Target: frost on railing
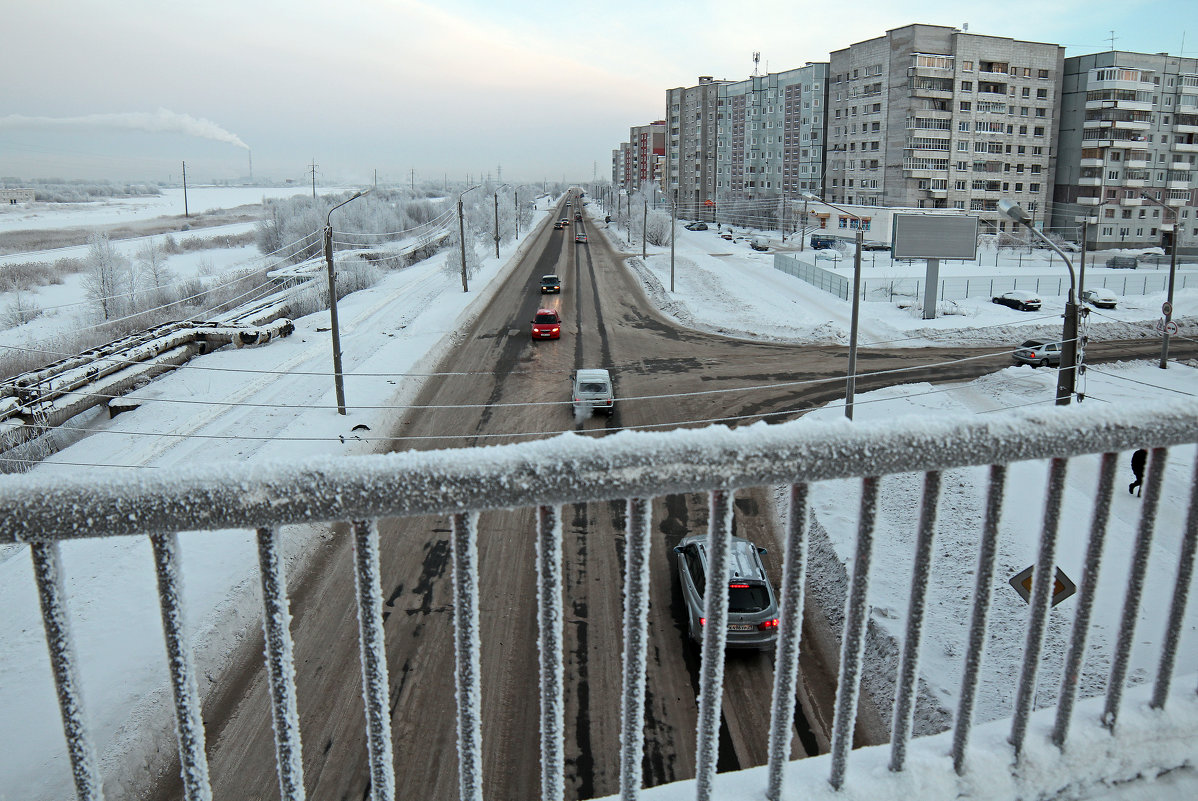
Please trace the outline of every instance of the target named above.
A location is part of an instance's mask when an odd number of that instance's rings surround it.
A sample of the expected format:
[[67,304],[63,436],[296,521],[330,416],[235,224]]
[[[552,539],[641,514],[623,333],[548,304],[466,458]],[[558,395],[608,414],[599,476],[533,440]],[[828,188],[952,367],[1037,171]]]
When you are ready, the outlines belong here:
[[[183,629],[177,531],[257,530],[280,796],[291,801],[305,798],[286,592],[274,531],[284,524],[345,521],[352,522],[371,795],[379,801],[395,798],[385,639],[382,628],[377,519],[431,514],[451,517],[460,797],[472,801],[484,798],[483,748],[488,744],[481,724],[477,528],[480,511],[526,507],[536,511],[541,720],[541,794],[546,801],[558,801],[564,793],[561,504],[622,500],[627,503],[620,793],[625,800],[641,794],[648,603],[649,522],[652,499],[675,493],[707,492],[710,500],[710,563],[698,705],[695,795],[701,799],[720,797],[715,763],[720,722],[727,599],[728,549],[735,489],[789,484],[790,507],[784,540],[777,667],[770,725],[766,796],[773,801],[819,788],[786,789],[807,559],[808,488],[815,482],[859,478],[863,486],[845,615],[838,686],[825,786],[851,788],[856,780],[849,764],[860,689],[878,481],[889,473],[925,473],[904,646],[897,682],[889,767],[895,775],[925,767],[908,763],[913,698],[918,686],[920,631],[927,615],[925,569],[929,567],[942,471],[963,466],[990,466],[958,708],[951,739],[951,766],[964,777],[979,755],[968,747],[988,626],[1007,467],[1011,462],[1050,459],[1051,469],[1009,744],[1015,763],[1003,767],[1013,778],[1033,755],[1029,727],[1051,592],[1056,537],[1066,468],[1074,455],[1101,454],[1080,594],[1051,742],[1066,746],[1101,561],[1117,453],[1145,446],[1153,452],[1104,705],[1104,725],[1118,727],[1168,448],[1198,441],[1198,408],[1183,402],[1122,409],[1089,406],[931,421],[795,423],[657,433],[623,433],[597,440],[573,435],[500,447],[184,469],[116,480],[28,475],[0,480],[0,543],[29,542],[78,798],[100,799],[101,779],[84,719],[58,556],[59,543],[77,538],[149,535],[154,550],[186,799],[211,797],[195,671]],[[1198,542],[1198,472],[1191,479],[1189,506],[1151,707],[1162,710],[1169,695]],[[1128,756],[1125,765],[1133,778],[1138,764]],[[1056,783],[1031,790],[1058,793]],[[1019,781],[1037,781],[1031,769]]]

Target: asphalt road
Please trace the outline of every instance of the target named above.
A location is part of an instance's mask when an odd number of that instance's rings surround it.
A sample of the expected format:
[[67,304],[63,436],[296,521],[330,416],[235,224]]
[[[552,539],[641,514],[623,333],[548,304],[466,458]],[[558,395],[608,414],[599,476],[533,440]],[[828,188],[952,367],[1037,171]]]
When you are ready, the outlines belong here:
[[[681,329],[654,310],[606,237],[591,226],[589,244],[574,244],[575,223],[562,232],[543,225],[523,261],[440,367],[459,374],[428,379],[415,405],[481,404],[474,409],[419,409],[395,430],[400,450],[492,445],[563,430],[585,430],[600,436],[622,426],[668,425],[782,412],[770,420],[783,420],[843,395],[847,350],[738,340]],[[445,518],[380,522],[397,796],[401,798],[457,799],[457,776],[449,534]],[[585,799],[618,791],[618,770],[624,504],[569,505],[561,510],[564,542],[567,796]],[[483,514],[479,523],[485,796],[489,799],[530,799],[540,794],[534,509]],[[363,799],[368,786],[350,540],[342,529],[328,541],[305,580],[292,582],[291,598],[306,782],[310,799]],[[698,653],[688,642],[671,547],[685,534],[706,530],[707,500],[702,495],[660,497],[653,502],[649,679],[646,712],[645,782],[655,784],[693,776]],[[279,797],[259,633],[204,706],[215,799],[269,799]],[[719,759],[721,770],[764,764],[772,678],[772,654],[729,652]],[[995,348],[863,350],[857,360],[861,371],[913,368],[909,373],[858,378],[858,393],[899,382],[965,380],[1010,364]],[[835,668],[813,645],[824,638],[818,613],[808,615],[795,755],[826,750]],[[603,366],[614,371],[618,411],[612,418],[576,420],[567,403],[572,369]],[[766,489],[737,493],[736,532],[768,548],[765,565],[777,584],[782,565],[772,502]],[[531,342],[528,323],[539,306],[558,308],[564,322],[561,340]],[[1151,355],[1151,343],[1104,346],[1114,358]],[[866,708],[857,739],[876,742],[881,724]],[[549,272],[562,276],[562,294],[541,296],[539,278]],[[158,789],[158,798],[178,798],[177,779]],[[988,358],[926,366],[991,353]],[[778,385],[832,377],[827,383]],[[1105,358],[1091,346],[1090,360]]]

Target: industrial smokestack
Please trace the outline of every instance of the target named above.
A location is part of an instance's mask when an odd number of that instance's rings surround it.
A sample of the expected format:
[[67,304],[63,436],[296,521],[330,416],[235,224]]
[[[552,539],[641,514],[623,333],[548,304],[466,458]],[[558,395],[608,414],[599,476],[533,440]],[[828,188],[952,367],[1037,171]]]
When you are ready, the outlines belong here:
[[249,179],[252,183],[253,179],[252,154],[252,151],[247,149],[247,153],[249,166]]

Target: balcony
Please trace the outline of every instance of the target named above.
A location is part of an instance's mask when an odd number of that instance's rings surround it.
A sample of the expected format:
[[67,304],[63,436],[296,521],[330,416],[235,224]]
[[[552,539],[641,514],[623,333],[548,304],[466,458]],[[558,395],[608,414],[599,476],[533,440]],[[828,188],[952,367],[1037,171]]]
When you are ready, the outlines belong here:
[[1145,101],[1125,100],[1122,99],[1118,100],[1087,100],[1084,105],[1085,110],[1112,109],[1118,109],[1130,111],[1138,111],[1151,112],[1153,109],[1153,104],[1149,101]]
[[1082,196],[1077,198],[1077,202],[1079,205],[1090,206],[1096,206],[1101,205],[1102,201],[1101,197],[1094,197]]
[[1124,197],[1119,199],[1119,205],[1126,207],[1137,207],[1143,205],[1143,199],[1135,195],[1135,197]]
[[1102,158],[1082,158],[1080,161],[1080,167],[1103,167],[1106,161]]
[[1103,185],[1103,177],[1080,177],[1077,181],[1077,186],[1096,187]]
[[1124,163],[1125,167],[1129,169],[1147,169],[1150,165],[1149,161],[1145,158],[1128,158]]
[[1198,153],[1198,142],[1183,143],[1177,142],[1172,145],[1172,148],[1177,151],[1182,152]]
[[1191,184],[1190,180],[1168,180],[1165,185],[1168,190],[1185,190],[1190,188]]
[[1176,160],[1169,163],[1168,170],[1173,171],[1188,172],[1196,167],[1188,160]]

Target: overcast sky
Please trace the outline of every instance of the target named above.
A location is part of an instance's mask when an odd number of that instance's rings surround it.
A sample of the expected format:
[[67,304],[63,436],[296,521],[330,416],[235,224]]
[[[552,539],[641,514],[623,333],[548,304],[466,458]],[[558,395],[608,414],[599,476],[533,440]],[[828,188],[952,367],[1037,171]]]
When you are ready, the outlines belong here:
[[1067,56],[1110,50],[1113,29],[1116,49],[1198,56],[1198,13],[1190,0],[1010,0],[988,4],[862,0],[852,3],[757,0],[750,3],[647,0],[584,3],[502,0],[204,0],[200,2],[54,0],[6,1],[3,10],[4,75],[0,82],[0,176],[177,180],[184,159],[191,180],[230,179],[248,175],[251,153],[255,176],[306,180],[311,160],[323,182],[370,182],[376,169],[381,181],[418,180],[502,172],[504,181],[585,180],[610,174],[610,151],[637,125],[663,117],[665,90],[695,83],[699,74],[741,80],[753,73],[752,52],[761,51],[761,71],[780,71],[827,59],[829,52],[907,24],[969,25],[969,32],[1064,44]]

